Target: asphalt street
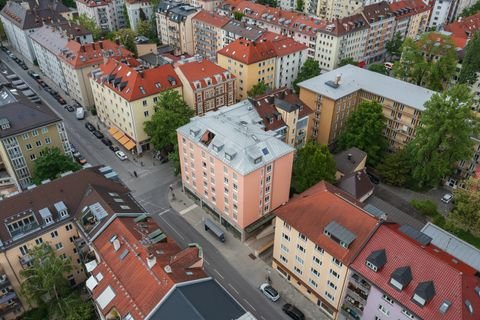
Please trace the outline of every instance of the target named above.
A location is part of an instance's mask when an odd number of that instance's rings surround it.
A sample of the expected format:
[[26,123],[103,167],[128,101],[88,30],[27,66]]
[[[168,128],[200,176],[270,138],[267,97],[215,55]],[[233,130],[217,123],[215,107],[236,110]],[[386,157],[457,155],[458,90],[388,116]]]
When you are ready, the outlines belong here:
[[[3,63],[2,70],[7,66],[14,72],[52,109],[64,120],[70,142],[82,153],[91,165],[109,165],[117,172],[124,183],[131,189],[134,196],[152,215],[162,229],[182,247],[194,242],[199,244],[203,249],[206,272],[215,279],[248,311],[252,313],[257,319],[289,319],[281,310],[281,304],[269,302],[258,289],[250,285],[245,279],[249,274],[239,274],[217,249],[201,234],[194,229],[181,215],[170,207],[168,199],[168,186],[177,181],[168,163],[154,166],[144,167],[140,165],[141,158],[134,161],[131,156],[126,161],[120,161],[111,150],[85,128],[85,120],[76,120],[74,112],[68,112],[47,92],[32,78],[2,51],[0,51],[0,58]],[[41,78],[62,95],[71,104],[71,99],[61,92],[59,88],[52,85],[52,81],[43,76]],[[106,129],[95,121],[90,122],[96,127],[100,127],[106,136]],[[137,171],[138,178],[133,177],[132,172]],[[37,67],[34,71],[40,74]]]

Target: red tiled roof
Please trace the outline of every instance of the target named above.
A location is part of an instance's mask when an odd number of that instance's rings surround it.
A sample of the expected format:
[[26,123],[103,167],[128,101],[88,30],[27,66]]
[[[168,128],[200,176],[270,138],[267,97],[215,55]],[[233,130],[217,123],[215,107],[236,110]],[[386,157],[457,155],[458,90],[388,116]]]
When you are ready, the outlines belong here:
[[233,59],[242,63],[249,65],[257,62],[262,61],[273,58],[277,55],[276,54],[270,41],[260,41],[254,42],[249,40],[243,39],[238,39],[231,43],[217,52],[217,53]]
[[[92,291],[92,297],[96,300],[109,285],[115,293],[115,298],[101,311],[105,316],[114,307],[120,314],[122,318],[129,313],[136,319],[142,319],[147,316],[172,288],[175,284],[207,277],[204,271],[199,247],[191,247],[181,250],[175,242],[169,238],[164,242],[146,246],[148,234],[159,228],[149,217],[147,221],[135,223],[133,218],[117,218],[94,240],[93,245],[101,259],[100,263],[91,273],[95,276],[102,272],[103,278]],[[147,259],[151,253],[157,258],[156,263],[150,270],[147,265]],[[120,248],[116,252],[110,239],[115,236],[120,242]],[[120,256],[128,249],[128,254],[121,260]],[[171,272],[166,272],[166,266],[170,266]]]
[[[285,221],[291,226],[303,234],[309,239],[346,265],[349,265],[380,224],[378,220],[359,207],[362,205],[346,193],[326,182],[322,181],[291,200],[285,205],[276,210],[275,215]],[[356,236],[355,240],[350,244],[349,248],[342,247],[324,234],[324,230],[327,225],[334,221],[348,230]]]
[[263,39],[267,41],[272,43],[273,49],[278,57],[285,56],[297,52],[308,49],[308,47],[303,44],[296,41],[293,38],[281,35],[271,32],[266,32],[261,36],[259,40]]
[[[397,229],[401,226],[395,224],[383,224],[377,231],[353,263],[351,267],[372,283],[419,317],[423,319],[448,320],[476,320],[480,319],[480,298],[475,292],[475,287],[480,286],[480,278],[475,276],[475,270],[464,263],[457,260],[453,257],[431,244],[422,246]],[[434,281],[435,295],[424,307],[420,307],[411,300],[418,284],[427,281]],[[394,289],[389,283],[391,275],[397,268],[409,266],[412,274],[412,281],[401,291]],[[387,263],[377,273],[368,268],[364,262],[373,251],[385,249]],[[445,300],[449,300],[452,304],[444,315],[438,309]],[[474,315],[470,314],[465,305],[465,300],[469,300],[473,307]]]
[[364,17],[360,14],[355,14],[350,16],[339,19],[335,19],[330,22],[323,23],[318,27],[321,32],[326,33],[332,34],[336,36],[340,36],[356,31],[366,29],[368,28],[368,24]]
[[201,61],[195,61],[183,64],[176,65],[177,67],[185,77],[188,81],[192,89],[196,89],[194,81],[198,81],[201,87],[203,88],[208,86],[205,79],[210,78],[212,85],[218,84],[217,80],[214,75],[220,75],[222,83],[228,80],[225,74],[226,72],[229,76],[229,79],[234,79],[235,76],[225,69],[206,59],[205,59]]
[[[169,89],[181,87],[182,85],[177,75],[174,70],[172,65],[168,64],[153,68],[141,71],[135,70],[139,63],[134,59],[129,59],[126,63],[117,61],[109,58],[108,62],[100,66],[103,75],[99,80],[106,80],[103,84],[111,89],[128,101],[133,101],[157,94]],[[119,79],[117,85],[114,84],[115,79]],[[110,75],[112,81],[107,81]],[[120,86],[123,82],[124,86]]]
[[192,20],[197,20],[202,22],[206,24],[212,25],[218,28],[221,28],[231,20],[229,17],[217,14],[213,12],[211,12],[204,10],[200,10],[196,15],[192,17]]
[[393,2],[389,4],[390,9],[396,18],[396,20],[407,17],[415,15],[429,10],[432,8],[421,0],[400,0],[402,1]]
[[468,39],[472,37],[475,32],[480,30],[480,11],[474,15],[467,17],[463,18],[460,20],[446,25],[444,29],[447,31],[452,32],[452,38],[455,37],[463,39]]
[[388,2],[384,1],[383,2],[375,3],[366,6],[362,8],[362,13],[367,21],[369,23],[373,23],[387,19],[392,16],[392,11],[390,10]]
[[105,56],[118,59],[126,57],[133,57],[132,53],[123,47],[109,40],[104,40],[86,44],[81,44],[70,39],[66,47],[67,51],[63,52],[58,56],[76,69],[78,69],[86,66],[102,64]]

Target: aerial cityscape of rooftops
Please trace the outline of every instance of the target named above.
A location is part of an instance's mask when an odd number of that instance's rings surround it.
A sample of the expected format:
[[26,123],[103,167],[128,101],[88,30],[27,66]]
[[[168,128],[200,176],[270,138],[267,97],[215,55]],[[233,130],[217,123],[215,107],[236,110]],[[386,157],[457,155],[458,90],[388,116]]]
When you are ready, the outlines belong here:
[[0,319],[62,320],[480,320],[480,0],[0,0]]

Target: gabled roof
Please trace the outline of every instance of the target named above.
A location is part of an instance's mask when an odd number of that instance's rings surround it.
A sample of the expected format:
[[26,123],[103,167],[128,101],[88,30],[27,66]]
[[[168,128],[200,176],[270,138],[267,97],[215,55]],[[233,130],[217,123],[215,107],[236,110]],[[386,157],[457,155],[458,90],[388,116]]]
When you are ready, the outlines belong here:
[[226,16],[204,10],[200,10],[193,18],[192,16],[192,21],[195,20],[218,28],[222,28],[225,25],[232,19]]
[[[474,269],[431,244],[423,245],[399,230],[400,226],[396,224],[382,224],[352,264],[351,267],[371,283],[418,317],[424,319],[447,320],[472,320],[480,318],[480,297],[476,291],[480,286],[480,279]],[[379,250],[385,250],[387,261],[383,268],[375,272],[366,265],[366,260],[371,253]],[[393,274],[406,284],[402,290],[396,288],[389,282]],[[440,311],[442,304],[446,301],[450,301],[450,305],[444,313]],[[470,313],[466,305],[467,301],[473,306],[473,314]],[[413,300],[415,292],[420,295],[420,299]],[[422,300],[426,300],[423,307],[417,302]]]
[[364,17],[360,14],[354,14],[347,17],[340,19],[336,19],[321,24],[318,28],[319,32],[330,34],[336,36],[342,36],[350,33],[359,31],[364,30],[368,28],[368,24]]
[[166,90],[181,87],[182,84],[174,70],[172,65],[168,64],[153,68],[144,70],[135,59],[129,59],[125,62],[120,62],[110,58],[106,63],[100,66],[100,72],[93,75],[97,82],[101,83],[128,101],[133,101],[161,93]]
[[293,38],[271,32],[267,32],[262,35],[260,39],[263,39],[267,41],[271,42],[274,51],[277,57],[282,57],[294,53],[303,51],[308,49],[308,47],[301,43],[294,40]]
[[276,54],[271,42],[262,40],[252,41],[245,39],[239,39],[229,44],[218,51],[217,54],[225,56],[237,61],[244,63],[248,65],[276,57]]
[[22,3],[14,1],[7,1],[0,14],[10,21],[18,27],[23,30],[38,28],[46,24],[51,24],[55,21],[67,21],[59,14],[70,11],[61,1],[49,0],[29,0]]
[[480,30],[480,11],[474,15],[462,18],[462,17],[457,21],[446,25],[444,29],[452,33],[452,37],[456,37],[464,39],[470,39],[474,33]]
[[105,58],[111,58],[118,59],[131,57],[134,55],[122,46],[118,45],[114,42],[109,40],[104,40],[86,44],[81,44],[71,39],[59,55],[58,57],[70,65],[75,69],[79,69],[88,66],[102,64]]
[[[310,240],[322,248],[331,255],[347,265],[351,263],[354,258],[379,226],[380,221],[359,207],[360,204],[354,199],[337,188],[326,182],[322,181],[291,200],[288,203],[274,211],[275,215],[303,234]],[[348,247],[343,247],[325,234],[326,227],[333,222],[341,226],[355,236],[355,238]]]
[[423,2],[422,0],[402,0],[400,1],[393,2],[389,4],[390,9],[396,20],[402,19],[422,13],[431,10],[431,7]]
[[[204,88],[226,82],[227,81],[235,79],[235,76],[225,69],[221,67],[207,59],[204,59],[200,61],[195,61],[182,64],[178,64],[177,67],[187,80],[192,89],[195,90],[199,88]],[[207,79],[209,79],[211,84],[207,84]]]
[[364,7],[363,8],[361,12],[364,17],[369,24],[377,22],[393,17],[393,14],[389,7],[389,3],[387,1],[383,1],[381,2],[375,3],[368,5]]
[[232,33],[237,36],[249,40],[254,41],[260,38],[263,34],[267,32],[267,31],[259,27],[254,25],[250,25],[243,21],[238,21],[233,19],[221,28],[228,34]]
[[344,191],[348,193],[356,199],[359,200],[369,193],[373,191],[374,185],[370,180],[364,169],[359,171],[346,174],[338,181],[335,185]]

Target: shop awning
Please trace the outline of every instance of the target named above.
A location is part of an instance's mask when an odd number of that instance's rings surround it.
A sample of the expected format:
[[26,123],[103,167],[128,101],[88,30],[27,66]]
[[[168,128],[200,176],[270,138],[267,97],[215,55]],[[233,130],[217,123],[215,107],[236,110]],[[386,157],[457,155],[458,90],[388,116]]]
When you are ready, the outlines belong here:
[[119,143],[123,145],[127,143],[127,142],[131,140],[126,136],[124,136],[119,139],[118,140]]
[[124,136],[123,132],[119,131],[113,135],[113,138],[116,140],[118,140]]
[[109,134],[113,136],[114,135],[118,132],[118,129],[117,129],[113,127],[112,127],[108,129],[108,132],[111,133]]
[[122,145],[128,150],[134,149],[133,148],[137,145],[131,140],[130,140],[126,143]]

